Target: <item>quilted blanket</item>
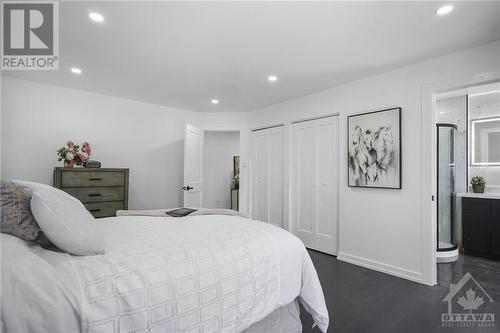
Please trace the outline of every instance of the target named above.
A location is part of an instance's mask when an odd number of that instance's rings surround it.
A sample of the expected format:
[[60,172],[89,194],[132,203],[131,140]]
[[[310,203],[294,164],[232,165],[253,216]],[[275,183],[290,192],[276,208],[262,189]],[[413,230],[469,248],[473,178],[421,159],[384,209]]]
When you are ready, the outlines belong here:
[[[322,331],[327,331],[329,320],[321,285],[311,260],[301,241],[282,229],[268,224],[234,216],[210,215],[176,218],[160,217],[126,216],[101,219],[96,221],[107,243],[105,255],[79,257],[43,249],[37,245],[2,233],[2,286],[0,331],[9,332],[104,332],[108,333],[143,332],[155,333],[194,332],[257,332],[275,327],[280,332],[296,331],[298,317],[285,315],[292,309],[297,309],[296,300],[300,301]],[[273,314],[277,315],[275,326],[271,322]]]

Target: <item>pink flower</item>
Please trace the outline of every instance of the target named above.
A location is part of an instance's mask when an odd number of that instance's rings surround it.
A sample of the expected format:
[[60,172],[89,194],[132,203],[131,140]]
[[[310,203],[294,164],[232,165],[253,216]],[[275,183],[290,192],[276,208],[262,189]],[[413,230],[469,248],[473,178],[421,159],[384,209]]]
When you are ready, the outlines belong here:
[[79,158],[82,162],[88,159],[88,155],[86,153],[80,152],[78,153],[77,154]]
[[70,149],[73,147],[74,143],[72,140],[68,140],[66,143],[66,146]]
[[89,143],[88,142],[84,142],[82,145],[82,151],[86,153],[87,155],[91,155],[91,148]]

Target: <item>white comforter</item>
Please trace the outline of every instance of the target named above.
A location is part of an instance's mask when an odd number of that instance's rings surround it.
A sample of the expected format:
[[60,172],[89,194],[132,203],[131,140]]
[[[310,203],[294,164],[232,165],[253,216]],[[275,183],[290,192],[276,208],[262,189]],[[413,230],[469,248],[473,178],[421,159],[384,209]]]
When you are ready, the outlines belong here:
[[310,258],[302,243],[290,233],[271,225],[239,217],[227,216],[198,216],[174,218],[124,216],[97,220],[106,240],[106,255],[77,257],[42,249],[38,246],[2,233],[1,323],[3,332],[92,332],[121,333],[134,331],[161,332],[240,332],[267,316],[276,309],[291,303],[298,297],[322,331],[326,332],[328,325],[328,315],[321,286]]

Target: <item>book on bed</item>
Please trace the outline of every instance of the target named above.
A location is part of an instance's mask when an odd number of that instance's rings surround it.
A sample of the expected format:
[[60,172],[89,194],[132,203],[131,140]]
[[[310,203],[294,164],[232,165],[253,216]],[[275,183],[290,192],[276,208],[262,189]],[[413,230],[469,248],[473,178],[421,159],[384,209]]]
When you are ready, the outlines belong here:
[[188,215],[196,211],[196,209],[184,208],[177,208],[179,209],[172,210],[167,212],[166,214],[173,217],[183,217]]

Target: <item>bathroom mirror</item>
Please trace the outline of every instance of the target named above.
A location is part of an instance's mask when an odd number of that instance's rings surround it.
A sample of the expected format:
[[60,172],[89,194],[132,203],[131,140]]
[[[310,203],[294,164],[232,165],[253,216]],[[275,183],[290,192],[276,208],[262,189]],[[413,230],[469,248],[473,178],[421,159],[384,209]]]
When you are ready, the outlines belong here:
[[471,165],[481,165],[485,166],[490,165],[500,165],[500,117],[493,117],[491,118],[475,119],[471,121]]

